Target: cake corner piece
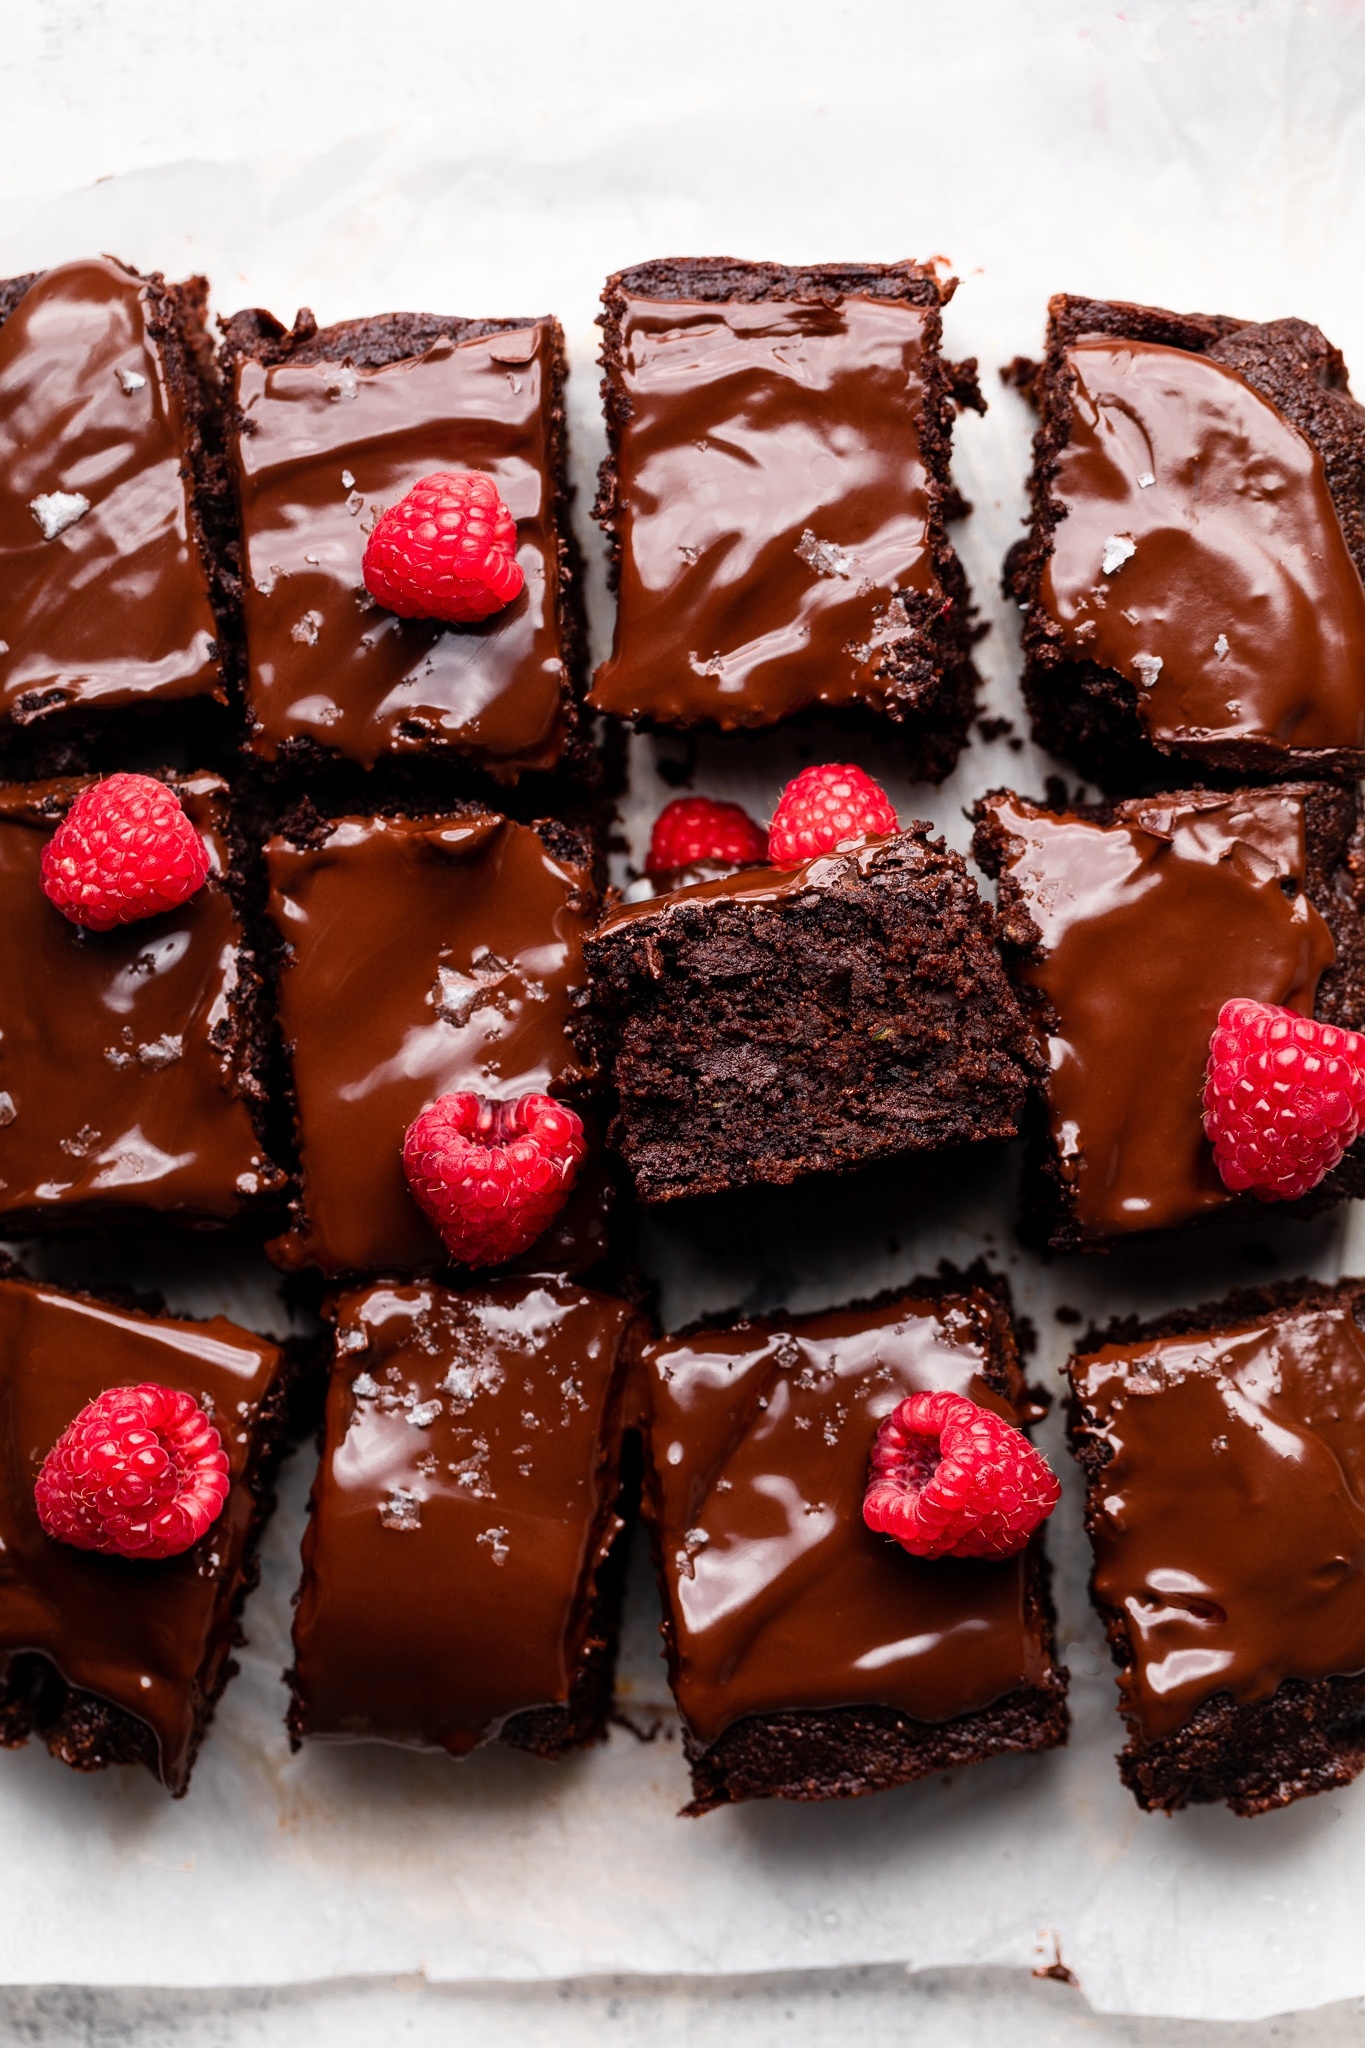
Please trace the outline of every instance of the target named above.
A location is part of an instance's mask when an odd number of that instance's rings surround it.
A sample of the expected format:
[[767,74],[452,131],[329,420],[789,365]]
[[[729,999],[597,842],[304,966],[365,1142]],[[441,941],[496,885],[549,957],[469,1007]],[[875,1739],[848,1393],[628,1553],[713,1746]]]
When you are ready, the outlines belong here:
[[1288,777],[1351,780],[1365,768],[1365,410],[1351,397],[1341,356],[1316,327],[1293,317],[1263,323],[1057,294],[1050,302],[1046,357],[1028,388],[1038,413],[1028,529],[1007,556],[1003,591],[1024,611],[1024,692],[1038,742],[1117,794],[1167,783],[1193,768],[1214,781],[1243,782]]
[[1365,1461],[1365,1281],[1346,1279],[1334,1284],[1292,1280],[1144,1322],[1131,1318],[1088,1332],[1069,1364],[1071,1448],[1087,1479],[1086,1526],[1094,1554],[1090,1596],[1106,1626],[1129,1737],[1118,1763],[1124,1782],[1144,1810],[1173,1812],[1189,1804],[1224,1803],[1247,1818],[1350,1783],[1365,1767],[1365,1580],[1359,1563],[1361,1510],[1351,1479]]

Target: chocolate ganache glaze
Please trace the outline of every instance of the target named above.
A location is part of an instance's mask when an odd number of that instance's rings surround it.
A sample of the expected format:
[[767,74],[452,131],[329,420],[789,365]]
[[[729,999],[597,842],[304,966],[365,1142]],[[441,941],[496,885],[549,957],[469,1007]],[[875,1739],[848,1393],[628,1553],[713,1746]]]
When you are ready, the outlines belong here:
[[[233,1641],[235,1605],[250,1580],[249,1542],[258,1514],[250,1482],[259,1460],[258,1432],[263,1406],[276,1391],[284,1364],[278,1348],[221,1318],[192,1322],[155,1318],[35,1284],[0,1279],[0,1653],[8,1668],[27,1652],[45,1655],[69,1684],[118,1707],[154,1731],[162,1782],[174,1793],[183,1790],[206,1709],[215,1697]],[[224,1509],[198,1544],[180,1556],[149,1563],[77,1550],[45,1536],[38,1521],[33,1488],[46,1453],[82,1408],[107,1388],[150,1381],[189,1393],[206,1410],[220,1434],[233,1482]]]
[[962,1393],[1015,1422],[1019,1417],[988,1354],[986,1299],[975,1295],[846,1310],[788,1322],[759,1321],[662,1338],[644,1352],[649,1436],[648,1508],[654,1524],[666,1599],[665,1632],[677,1702],[695,1739],[708,1745],[744,1716],[870,1703],[893,1707],[930,1724],[980,1710],[1017,1689],[1041,1684],[1051,1667],[1042,1619],[1028,1600],[1026,1555],[1002,1562],[918,1560],[867,1528],[861,1515],[870,1453],[879,1422],[912,1392],[940,1388]]
[[178,908],[107,932],[86,931],[67,920],[41,891],[40,862],[45,843],[87,780],[49,782],[0,788],[0,1217],[14,1228],[118,1219],[121,1214],[151,1210],[195,1221],[228,1221],[285,1183],[262,1149],[248,1105],[262,1094],[255,1071],[256,977],[225,877],[231,866],[223,781],[203,774],[173,779],[177,795],[208,850],[211,872],[205,886]]
[[1223,1185],[1202,1127],[1201,1098],[1210,1039],[1222,1002],[1242,996],[1312,1014],[1317,984],[1336,953],[1325,921],[1306,893],[1303,794],[1272,790],[1153,798],[1114,806],[1109,823],[1071,813],[1050,813],[1007,793],[988,797],[981,810],[1007,836],[1010,852],[1001,877],[1001,906],[1008,928],[1022,911],[1037,937],[1034,955],[1018,971],[1040,995],[1049,1033],[1048,1125],[1078,1232],[1091,1239],[1182,1224],[1235,1199]]
[[442,1094],[465,1090],[506,1101],[527,1092],[571,1092],[585,1077],[568,1032],[576,989],[584,982],[581,942],[592,921],[595,896],[587,869],[553,854],[534,830],[492,814],[461,818],[344,817],[316,844],[299,846],[279,837],[267,845],[271,914],[287,946],[279,991],[280,1022],[292,1062],[302,1169],[302,1206],[293,1231],[269,1250],[285,1266],[313,1265],[328,1273],[416,1270],[448,1262],[442,1247],[408,1191],[400,1160],[404,1131],[421,1110]]
[[851,871],[866,874],[876,866],[878,856],[899,835],[869,835],[837,852],[819,855],[793,869],[779,869],[768,865],[734,868],[718,863],[700,863],[645,879],[661,884],[653,893],[636,895],[614,906],[599,922],[593,937],[604,938],[637,921],[667,913],[674,904],[720,902],[748,904],[779,903],[814,889],[831,886]]
[[618,606],[613,654],[597,673],[590,699],[595,708],[666,725],[766,726],[817,705],[893,708],[878,673],[883,654],[911,631],[900,593],[941,598],[931,559],[929,485],[920,450],[926,311],[903,303],[851,294],[837,299],[754,303],[627,300],[622,320],[620,390],[627,411],[616,456],[620,551]]
[[500,1734],[508,1718],[526,1710],[566,1706],[591,1648],[594,1577],[624,1525],[616,1512],[621,1444],[621,1382],[635,1315],[625,1304],[565,1283],[508,1282],[457,1294],[431,1286],[377,1287],[341,1296],[324,1449],[304,1545],[304,1578],[296,1616],[293,1729],[296,1736],[383,1740],[462,1753]]
[[1054,531],[1038,601],[1063,630],[1066,647],[1124,675],[1136,688],[1138,713],[1152,741],[1194,755],[1232,740],[1257,740],[1275,749],[1331,750],[1365,745],[1365,589],[1346,544],[1319,452],[1232,368],[1191,351],[1145,341],[1094,337],[1066,350],[1073,386],[1070,435],[1059,455],[1052,497],[1065,513]]
[[1135,1734],[1150,1742],[1182,1728],[1203,1700],[1225,1693],[1239,1704],[1266,1700],[1286,1678],[1309,1680],[1365,1672],[1365,1341],[1348,1304],[1290,1312],[1204,1334],[1109,1345],[1071,1362],[1080,1434],[1106,1461],[1092,1474],[1087,1520],[1095,1555],[1093,1587],[1121,1656],[1120,1701]]
[[125,707],[151,698],[224,697],[215,648],[216,629],[193,509],[185,411],[155,334],[154,283],[102,257],[54,268],[38,277],[0,328],[0,715],[20,723],[69,706]]
[[647,871],[628,884],[621,899],[627,905],[652,902],[702,883],[724,880],[745,870],[731,862],[715,860],[698,860],[673,869]]
[[[437,340],[425,353],[372,369],[334,362],[237,365],[234,393],[242,424],[235,446],[245,550],[244,600],[254,749],[272,759],[285,741],[307,737],[368,766],[384,755],[444,747],[475,756],[494,773],[553,768],[562,754],[567,673],[556,614],[561,540],[556,527],[551,445],[556,340],[553,323],[543,320],[516,331],[463,341]],[[476,625],[401,619],[369,598],[362,581],[362,555],[376,518],[424,476],[443,469],[476,470],[492,476],[518,527],[517,557],[526,585],[509,607]]]

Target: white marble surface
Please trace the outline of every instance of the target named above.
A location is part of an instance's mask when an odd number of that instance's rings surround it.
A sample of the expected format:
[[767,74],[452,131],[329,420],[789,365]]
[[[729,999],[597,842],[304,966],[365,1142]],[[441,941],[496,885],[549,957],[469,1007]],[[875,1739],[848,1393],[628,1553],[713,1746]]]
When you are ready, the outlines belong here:
[[[592,321],[601,274],[650,253],[719,251],[800,258],[946,253],[964,282],[947,320],[950,348],[980,355],[992,413],[961,425],[958,478],[977,508],[961,542],[991,633],[982,650],[992,708],[1018,719],[1013,624],[994,593],[999,560],[1020,519],[1029,422],[994,366],[1037,345],[1046,293],[1060,287],[1269,317],[1290,310],[1316,320],[1365,367],[1365,33],[1348,0],[1093,4],[1088,0],[742,0],[560,6],[322,0],[170,8],[161,0],[31,0],[4,23],[0,275],[106,247],[145,267],[209,272],[219,306],[312,304],[322,320],[392,306],[562,314],[573,350],[575,455],[599,646],[610,619],[586,507],[600,446]],[[279,1725],[283,1659],[307,1454],[301,1455],[249,1623],[252,1640],[186,1802],[172,1808],[132,1773],[82,1782],[33,1751],[0,1761],[0,1983],[127,1987],[0,1995],[0,2040],[262,2042],[527,2038],[806,2039],[1194,2042],[1202,2028],[1095,2015],[1073,1991],[1026,1976],[1059,1945],[1094,2007],[1226,2021],[1323,2006],[1274,2038],[1325,2043],[1359,2038],[1365,1964],[1357,1908],[1365,1862],[1365,1790],[1318,1800],[1250,1825],[1221,1812],[1144,1820],[1117,1784],[1112,1686],[1088,1609],[1074,1486],[1055,1538],[1078,1733],[1065,1756],[1010,1760],[848,1808],[748,1810],[683,1824],[677,1742],[629,1737],[559,1772],[497,1752],[464,1767],[369,1750],[289,1759]],[[1272,1269],[1246,1240],[1224,1236],[1082,1269],[1039,1267],[1011,1244],[1008,1165],[980,1175],[879,1177],[829,1215],[801,1197],[774,1199],[737,1232],[724,1214],[653,1234],[670,1319],[733,1301],[817,1306],[988,1246],[1042,1330],[1039,1371],[1052,1378],[1066,1350],[1057,1302],[1103,1311],[1202,1297]],[[974,745],[944,790],[909,794],[886,748],[862,748],[908,815],[929,815],[964,846],[963,804],[1004,779],[1035,789],[1047,763],[1002,741]],[[767,807],[795,760],[788,742],[699,749],[697,786]],[[1277,1235],[1278,1271],[1361,1269],[1354,1217]],[[203,1257],[168,1288],[188,1307],[221,1298],[279,1318],[260,1271],[219,1272]],[[652,1710],[659,1683],[643,1586],[626,1642],[633,1708]],[[639,745],[629,814],[636,847],[665,790]],[[1269,2040],[1259,2026],[1213,2029],[1209,2041]]]

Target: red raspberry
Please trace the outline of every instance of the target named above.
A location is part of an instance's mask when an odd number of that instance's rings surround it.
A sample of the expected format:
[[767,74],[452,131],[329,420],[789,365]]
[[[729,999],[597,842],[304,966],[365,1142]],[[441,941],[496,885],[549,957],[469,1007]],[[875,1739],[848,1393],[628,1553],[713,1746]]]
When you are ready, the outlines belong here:
[[41,854],[41,885],[48,898],[70,921],[102,932],[174,908],[195,894],[209,875],[207,849],[173,790],[152,777],[120,771],[79,794]]
[[1204,1124],[1222,1180],[1231,1191],[1249,1191],[1262,1201],[1291,1201],[1306,1193],[1334,1169],[1365,1123],[1365,1036],[1303,1017],[1286,1008],[1240,997],[1223,1004],[1211,1042],[1203,1096]]
[[496,1102],[468,1092],[441,1096],[418,1116],[404,1136],[403,1164],[411,1192],[455,1260],[471,1266],[494,1266],[520,1254],[536,1241],[563,1206],[587,1149],[581,1120],[574,1111],[541,1094],[527,1094],[512,1102]]
[[179,1555],[199,1540],[221,1513],[230,1489],[228,1460],[218,1431],[189,1394],[148,1383],[109,1389],[82,1409],[47,1455],[34,1488],[39,1520],[47,1536],[77,1548],[149,1560]]
[[866,835],[891,833],[899,829],[896,813],[880,784],[854,765],[824,764],[803,770],[784,788],[769,829],[769,861],[778,868],[794,868],[806,861]]
[[1020,1430],[965,1396],[942,1391],[912,1394],[879,1424],[862,1513],[869,1528],[890,1535],[912,1555],[931,1559],[945,1556],[1004,1558],[1019,1552],[1060,1499],[1060,1484],[1049,1466]]
[[491,476],[475,472],[436,472],[421,479],[402,500],[381,514],[370,536],[361,566],[365,587],[380,604],[400,616],[469,624],[500,611],[522,591],[525,577],[516,559],[516,525]]
[[768,836],[739,805],[695,796],[676,799],[668,804],[655,822],[644,870],[650,874],[670,871],[698,862],[728,863],[741,867],[762,863],[767,859]]

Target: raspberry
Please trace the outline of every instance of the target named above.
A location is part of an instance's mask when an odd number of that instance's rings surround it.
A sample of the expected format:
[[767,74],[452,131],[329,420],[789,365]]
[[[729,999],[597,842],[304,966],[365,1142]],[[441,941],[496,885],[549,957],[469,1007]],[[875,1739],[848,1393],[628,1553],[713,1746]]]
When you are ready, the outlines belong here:
[[497,1265],[523,1252],[544,1232],[567,1198],[587,1149],[581,1120],[574,1111],[541,1094],[527,1094],[512,1102],[497,1102],[469,1093],[442,1095],[407,1128],[402,1159],[411,1192],[455,1260],[471,1266]]
[[881,786],[855,765],[825,764],[803,770],[784,788],[769,829],[769,860],[777,868],[791,868],[865,835],[891,833],[898,829],[897,815]]
[[49,900],[71,921],[98,932],[173,909],[196,893],[210,872],[207,850],[173,790],[151,777],[120,771],[79,794],[41,854],[41,885]]
[[491,476],[475,472],[436,472],[421,479],[400,502],[386,510],[375,523],[361,564],[364,586],[378,602],[399,616],[470,624],[500,611],[522,591],[525,576],[516,560],[516,525]]
[[862,1513],[869,1528],[891,1536],[912,1555],[932,1559],[946,1556],[1004,1558],[1019,1552],[1060,1499],[1060,1484],[1048,1465],[1020,1430],[965,1396],[942,1391],[912,1394],[879,1424]]
[[189,1394],[147,1383],[109,1389],[82,1409],[48,1453],[34,1488],[39,1520],[47,1536],[81,1549],[151,1560],[179,1555],[199,1540],[221,1513],[230,1489],[228,1461],[218,1431]]
[[1234,1192],[1249,1191],[1262,1201],[1291,1201],[1306,1193],[1337,1165],[1365,1122],[1365,1036],[1306,1018],[1286,1008],[1240,997],[1223,1004],[1211,1041],[1203,1098],[1204,1124],[1223,1183]]
[[644,869],[650,874],[674,870],[702,860],[730,864],[740,867],[763,863],[767,857],[767,835],[739,805],[696,796],[676,799],[665,806],[655,823]]

